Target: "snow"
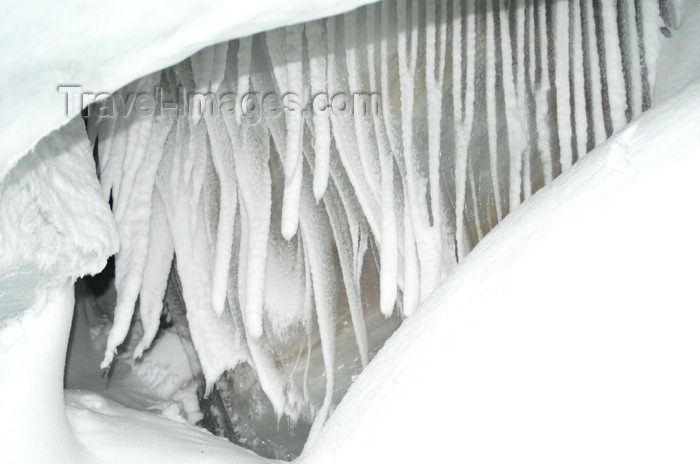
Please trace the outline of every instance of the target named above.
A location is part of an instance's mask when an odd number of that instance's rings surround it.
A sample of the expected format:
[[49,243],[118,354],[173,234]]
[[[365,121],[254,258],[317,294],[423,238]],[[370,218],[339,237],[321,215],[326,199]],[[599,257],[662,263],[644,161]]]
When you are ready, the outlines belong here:
[[[221,126],[207,117],[91,123],[87,134],[78,118],[36,146],[0,184],[0,283],[0,365],[3,408],[14,421],[0,421],[0,461],[143,462],[164,456],[189,462],[202,453],[213,462],[260,459],[188,426],[119,407],[91,394],[67,393],[68,410],[61,395],[62,364],[73,301],[71,284],[78,275],[98,271],[122,241],[117,258],[118,305],[106,349],[105,368],[129,329],[137,296],[141,294],[144,332],[136,356],[152,342],[171,260],[174,253],[191,336],[209,390],[223,372],[249,361],[277,416],[296,418],[304,411],[316,417],[301,462],[430,461],[465,456],[475,461],[535,459],[557,463],[575,448],[584,462],[633,455],[638,462],[672,451],[689,455],[697,427],[699,378],[687,367],[698,347],[694,264],[700,256],[695,239],[699,228],[693,212],[699,159],[700,70],[674,55],[694,57],[699,9],[688,7],[662,54],[652,111],[623,128],[621,101],[605,93],[606,84],[621,86],[622,72],[612,73],[597,34],[611,35],[611,8],[599,19],[588,15],[587,64],[607,73],[586,78],[587,91],[598,99],[591,109],[599,138],[616,129],[615,136],[555,181],[549,130],[567,130],[547,110],[550,60],[545,5],[530,10],[520,32],[529,35],[529,70],[516,59],[518,74],[504,115],[496,103],[496,17],[466,18],[465,42],[450,44],[467,66],[465,99],[453,97],[458,154],[457,199],[470,197],[469,237],[454,237],[439,175],[443,127],[435,125],[447,59],[446,2],[436,4],[442,23],[419,34],[419,6],[413,1],[410,9],[397,8],[398,87],[393,97],[394,114],[365,120],[331,114],[328,120],[292,113],[264,125],[242,125],[240,117]],[[332,416],[340,359],[348,350],[337,341],[341,277],[362,365],[370,358],[362,279],[376,270],[380,284],[380,317],[392,314],[398,290],[402,290],[401,314],[411,316],[361,376]],[[313,74],[314,87],[322,80],[325,65],[329,89],[347,91],[377,81],[376,50],[368,34],[378,9],[319,22],[328,33],[328,54]],[[530,147],[542,166],[523,165],[526,199],[537,186],[531,175],[541,170],[546,186],[497,226],[466,256],[475,229],[479,241],[501,211],[497,126],[504,117],[510,138],[521,126],[518,105],[533,104],[537,142]],[[235,87],[238,92],[265,78],[255,74],[260,36],[209,48],[174,68],[175,83],[206,89]],[[302,62],[303,26],[293,26],[265,35],[278,91],[290,86],[302,95],[312,79]],[[279,364],[274,344],[296,324],[307,352],[303,383],[293,382],[304,349],[295,351],[294,367]],[[491,174],[485,179],[468,163],[472,129],[482,130],[490,148],[483,156]],[[286,269],[291,273],[293,314],[278,316],[287,307],[279,294]],[[388,43],[381,42],[379,74],[382,88],[389,87]],[[102,188],[97,185],[89,147],[99,137]],[[323,371],[311,362],[314,322],[318,328]],[[474,57],[479,27],[487,29],[486,57]],[[490,97],[468,91],[480,75],[487,75]],[[180,418],[182,408],[172,402],[156,409],[171,420]],[[485,106],[487,123],[472,127],[472,109]],[[322,396],[307,384],[310,375],[323,381]],[[157,81],[158,73],[132,84],[141,89]],[[431,117],[425,127],[413,117],[426,108]],[[318,140],[301,131],[318,120]],[[465,226],[462,204],[457,209],[457,230]],[[442,249],[455,239],[458,257]],[[521,95],[523,76],[529,80],[528,96]],[[509,54],[502,34],[500,55]],[[114,218],[105,203],[111,193]],[[480,205],[490,194],[497,204]],[[18,144],[30,132],[17,131]],[[458,259],[461,265],[442,282]],[[451,83],[464,84],[456,72]]]
[[[0,422],[0,460],[7,463],[24,462],[30,463],[51,462],[62,464],[85,462],[83,452],[77,445],[75,434],[67,421],[63,398],[63,374],[64,358],[69,335],[73,303],[72,279],[45,280],[39,284],[30,281],[25,290],[34,293],[33,301],[21,317],[2,321],[0,327],[0,392],[0,405],[3,411],[3,418]],[[3,317],[8,303],[8,295],[2,292]]]
[[[43,274],[47,276],[79,276],[89,273],[97,273],[103,268],[107,257],[117,250],[118,240],[114,220],[108,206],[100,197],[100,187],[94,174],[95,168],[81,121],[75,120],[62,130],[43,140],[17,166],[0,187],[0,279],[17,275]],[[81,198],[79,205],[74,202],[74,198]]]
[[[175,7],[168,0],[158,0],[144,5],[134,2],[111,0],[97,4],[75,0],[58,4],[49,0],[36,0],[30,5],[18,0],[3,4],[12,15],[0,24],[0,69],[6,70],[0,77],[3,87],[14,91],[0,95],[0,136],[4,141],[0,150],[0,180],[43,136],[65,124],[80,111],[76,107],[66,114],[66,94],[57,92],[57,86],[79,85],[88,92],[111,93],[134,80],[180,61],[209,45],[285,25],[340,13],[369,2],[369,0],[267,0],[250,3],[186,0]],[[66,18],[74,27],[59,27],[59,18]],[[22,106],[12,100],[18,95],[23,95]]]
[[[162,416],[127,408],[91,392],[68,391],[66,395],[66,411],[69,422],[80,439],[84,455],[82,461],[65,461],[107,464],[161,462],[165,461],[175,464],[189,464],[194,462],[206,464],[217,464],[227,462],[234,462],[244,464],[259,464],[270,462],[219,437],[216,437],[201,429],[188,424],[179,423]],[[54,455],[46,462],[57,462]]]

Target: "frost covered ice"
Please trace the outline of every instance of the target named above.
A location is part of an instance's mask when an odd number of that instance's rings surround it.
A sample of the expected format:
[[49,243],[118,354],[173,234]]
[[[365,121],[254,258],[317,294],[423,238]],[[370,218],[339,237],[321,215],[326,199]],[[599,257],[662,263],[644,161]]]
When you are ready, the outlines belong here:
[[[698,405],[693,396],[699,380],[666,359],[688,360],[698,350],[691,330],[697,327],[697,298],[689,293],[694,274],[683,267],[680,250],[696,259],[693,172],[697,172],[698,75],[693,46],[699,8],[688,3],[618,2],[398,2],[386,1],[353,12],[211,46],[183,62],[130,83],[121,93],[145,91],[157,85],[168,91],[297,94],[302,100],[322,88],[330,93],[380,92],[381,112],[367,115],[289,111],[277,118],[262,112],[221,118],[206,114],[118,118],[91,116],[87,137],[78,120],[40,143],[3,181],[0,207],[3,293],[2,366],[19,375],[29,394],[12,386],[15,396],[36,396],[48,408],[39,439],[56,433],[66,450],[57,453],[65,462],[118,462],[168,454],[172,459],[191,460],[199,443],[207,443],[210,463],[232,457],[255,462],[253,455],[188,428],[122,408],[90,394],[67,394],[69,423],[65,421],[57,367],[46,387],[31,386],[44,366],[61,360],[39,357],[27,372],[18,372],[24,354],[37,351],[46,330],[45,348],[62,352],[67,334],[50,329],[70,322],[69,284],[79,275],[96,272],[121,241],[116,258],[117,304],[102,367],[108,367],[132,326],[136,300],[143,329],[133,347],[135,357],[151,357],[174,256],[190,335],[209,392],[224,373],[248,363],[276,416],[308,421],[311,433],[302,461],[414,461],[468,455],[478,461],[493,452],[505,459],[545,450],[545,458],[561,456],[540,437],[555,436],[573,450],[584,435],[590,460],[626,449],[634,436],[650,438],[635,448],[643,459],[667,449],[691,451],[683,435],[663,432],[655,424],[675,423],[679,432]],[[13,432],[1,430],[10,461],[29,455],[23,435],[42,413],[38,407]],[[641,398],[655,397],[674,383],[682,386],[673,411],[627,402],[621,393],[635,390]],[[410,316],[338,406],[352,378],[366,365],[401,318]],[[649,239],[675,221],[680,239],[648,251]],[[133,443],[129,451],[103,439],[111,429],[104,416],[123,426],[120,437]],[[612,430],[625,430],[615,444],[588,429]],[[88,140],[96,144],[100,185],[94,179]],[[153,426],[153,444],[129,432]],[[183,442],[177,453],[168,449],[170,432]],[[658,420],[639,423],[637,406]],[[37,298],[12,296],[36,287]],[[666,343],[644,344],[653,333]],[[671,27],[673,37],[666,40],[660,27]],[[668,380],[649,381],[648,370]],[[496,436],[514,446],[496,446]]]
[[[96,139],[104,197],[112,199],[122,244],[116,263],[117,306],[103,367],[107,367],[130,326],[138,289],[162,297],[168,265],[175,253],[193,342],[210,392],[219,376],[245,362],[253,366],[276,414],[313,421],[309,442],[313,441],[336,401],[336,364],[336,326],[340,320],[352,323],[357,355],[363,367],[371,357],[365,315],[377,309],[386,317],[411,315],[477,242],[513,208],[584,155],[570,125],[578,125],[580,136],[604,126],[606,137],[648,108],[640,103],[651,85],[648,74],[631,81],[628,75],[648,62],[647,49],[656,50],[662,32],[643,37],[646,30],[662,23],[660,13],[636,7],[637,21],[622,28],[616,17],[628,13],[625,5],[595,11],[570,9],[568,3],[489,5],[440,2],[384,2],[334,17],[283,28],[206,48],[178,65],[132,83],[116,97],[92,107],[90,138]],[[118,99],[160,85],[163,102],[182,98],[181,115],[114,118]],[[571,92],[572,50],[585,50],[584,68],[599,68],[580,82],[589,93],[600,92],[594,111],[583,93]],[[310,393],[307,371],[316,339],[320,342],[325,388]],[[366,286],[360,277],[372,268],[379,274],[379,308],[370,305],[378,289]],[[294,304],[279,304],[278,288],[287,288],[291,280]],[[156,276],[154,289],[142,281],[147,257]],[[152,203],[165,210],[158,221],[148,219]],[[271,96],[288,107],[272,112],[267,104]],[[353,111],[339,112],[336,100],[339,93]],[[232,94],[235,110],[226,115],[223,99]],[[321,110],[314,104],[320,92],[329,108]],[[595,24],[582,36],[574,24]],[[140,350],[148,348],[152,335],[141,341]],[[155,318],[158,308],[148,308],[145,312]],[[622,47],[635,39],[637,48]],[[596,110],[601,119],[587,117]]]

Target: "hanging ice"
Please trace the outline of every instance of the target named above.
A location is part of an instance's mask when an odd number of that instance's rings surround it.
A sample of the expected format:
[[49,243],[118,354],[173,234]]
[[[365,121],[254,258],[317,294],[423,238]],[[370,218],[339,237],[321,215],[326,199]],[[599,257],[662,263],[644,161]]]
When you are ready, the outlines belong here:
[[[361,367],[367,364],[374,349],[365,317],[409,316],[456,264],[506,214],[649,106],[649,89],[655,79],[647,64],[657,58],[659,7],[639,2],[576,2],[499,1],[467,2],[387,0],[344,15],[289,27],[210,47],[176,66],[137,81],[98,107],[122,104],[130,93],[161,86],[166,96],[187,95],[183,114],[157,114],[149,118],[115,118],[97,110],[88,125],[96,140],[104,198],[112,198],[122,246],[116,261],[119,299],[105,359],[106,367],[127,333],[138,297],[144,336],[135,354],[141,355],[155,337],[171,260],[175,256],[193,342],[209,386],[243,361],[252,366],[277,416],[316,418],[311,429],[312,440],[333,408],[340,379],[335,340],[345,324],[352,324],[353,353]],[[311,373],[311,356],[322,356],[323,373]],[[369,287],[363,276],[378,273],[379,286]],[[323,378],[322,387],[308,378]]]

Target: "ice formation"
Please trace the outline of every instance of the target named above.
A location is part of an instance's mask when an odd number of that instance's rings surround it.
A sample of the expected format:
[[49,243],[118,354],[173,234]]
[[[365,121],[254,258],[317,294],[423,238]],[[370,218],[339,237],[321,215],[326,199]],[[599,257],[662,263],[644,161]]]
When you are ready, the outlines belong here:
[[[386,1],[344,14],[208,47],[180,64],[138,80],[91,110],[90,135],[96,141],[104,199],[111,198],[122,245],[116,260],[117,307],[103,367],[107,367],[128,330],[138,295],[146,331],[137,354],[148,348],[154,334],[171,260],[176,257],[191,334],[208,386],[243,361],[252,365],[277,414],[316,416],[310,438],[312,443],[334,404],[337,320],[351,319],[362,366],[369,358],[365,312],[408,316],[505,215],[648,107],[662,19],[655,2],[503,2]],[[309,398],[306,384],[288,380],[302,364],[280,361],[301,334],[309,348],[314,338],[320,339],[326,385],[321,397]],[[141,92],[154,92],[157,108],[178,100],[178,111],[154,111],[147,118],[133,110],[127,117],[119,105]],[[379,270],[379,308],[368,308],[360,277],[369,265]],[[292,279],[289,304],[274,304]],[[312,349],[302,349],[308,365]]]
[[[681,335],[674,320],[697,322],[684,310],[692,275],[654,287],[659,268],[644,274],[638,242],[613,231],[622,248],[594,234],[598,254],[587,257],[584,246],[565,261],[558,253],[565,242],[592,229],[586,219],[601,205],[607,205],[595,225],[617,224],[628,213],[633,220],[623,232],[645,228],[645,205],[666,212],[655,233],[682,217],[678,243],[650,254],[654,263],[677,265],[676,252],[698,253],[692,235],[684,186],[693,184],[697,85],[686,88],[684,95],[616,135],[599,153],[532,201],[473,254],[466,255],[504,216],[651,105],[662,33],[673,34],[678,25],[666,2],[595,2],[494,2],[384,2],[352,13],[213,46],[174,67],[133,82],[121,95],[162,87],[170,100],[182,87],[198,93],[299,93],[301,103],[320,89],[336,92],[379,92],[380,113],[350,115],[289,111],[271,115],[234,100],[232,117],[157,115],[90,119],[88,133],[97,146],[101,187],[96,184],[85,135],[78,120],[41,142],[2,182],[0,209],[0,280],[3,284],[0,364],[18,377],[13,384],[2,374],[0,385],[13,386],[1,404],[19,418],[11,434],[2,422],[3,456],[23,456],[26,433],[48,405],[36,435],[55,439],[32,456],[35,461],[91,462],[86,449],[106,462],[154,457],[112,447],[104,416],[122,425],[119,436],[145,451],[147,443],[133,431],[148,427],[179,434],[186,452],[172,457],[186,461],[200,442],[212,447],[211,463],[233,456],[256,463],[258,459],[186,429],[123,410],[88,394],[68,394],[69,427],[61,407],[58,358],[63,351],[72,302],[68,288],[77,275],[97,271],[116,247],[116,235],[106,202],[110,197],[121,246],[117,259],[119,301],[104,363],[108,364],[129,329],[137,298],[144,333],[135,354],[147,351],[155,335],[172,260],[175,256],[191,335],[208,385],[243,361],[251,365],[277,414],[315,416],[306,457],[307,462],[397,457],[402,463],[441,455],[422,441],[440,442],[437,406],[482,418],[484,423],[469,422],[470,453],[486,452],[476,438],[486,429],[492,442],[511,416],[497,408],[498,425],[474,401],[503,398],[492,394],[519,377],[504,377],[504,384],[492,385],[459,375],[449,348],[465,355],[492,348],[499,356],[468,357],[469,375],[490,374],[492,359],[531,361],[550,350],[504,353],[486,337],[503,329],[531,348],[510,317],[530,328],[537,325],[500,286],[510,283],[533,303],[549,289],[538,276],[564,285],[552,294],[579,289],[558,273],[576,258],[586,263],[605,252],[638,265],[619,281],[635,295],[625,300],[610,269],[598,284],[616,295],[616,309],[631,301],[643,307],[645,295],[660,307],[665,288],[672,289],[672,320],[664,319],[668,342],[658,348],[672,360],[692,348],[689,323]],[[376,314],[409,316],[422,306],[369,371],[324,432],[320,429],[336,403],[338,321],[351,320],[356,355],[364,366],[370,359],[368,319]],[[307,372],[315,342],[320,341],[325,384],[319,397],[309,393]],[[614,311],[616,331],[624,332],[636,316],[645,330],[658,327],[657,313],[632,314]],[[483,311],[508,302],[508,317],[494,311],[464,343],[457,342]],[[453,421],[442,453],[452,458],[461,449],[462,429]],[[665,75],[658,102],[686,87],[682,77]],[[596,319],[584,326],[598,335],[608,306],[589,296]],[[371,306],[364,275],[378,271],[379,299]],[[413,401],[436,392],[441,374],[451,380],[436,403]],[[547,300],[537,315],[558,321],[560,302]],[[307,346],[290,363],[284,349],[301,337]],[[31,395],[41,400],[23,412],[10,401]],[[37,295],[13,299],[27,286],[44,288]],[[604,346],[616,353],[616,338],[603,331]],[[653,350],[646,350],[651,367],[664,371]],[[174,442],[153,432],[161,452]],[[53,364],[45,385],[40,382],[40,367]],[[343,423],[368,427],[344,436]],[[31,342],[51,349],[32,358]],[[644,347],[646,332],[638,331],[633,346]],[[678,385],[695,387],[697,379],[680,377]],[[645,291],[636,292],[632,276],[645,284]],[[531,265],[547,257],[549,270]],[[659,424],[678,416],[658,413]],[[654,160],[668,146],[673,156]],[[664,196],[652,193],[658,186],[669,188]],[[460,264],[458,275],[439,285]],[[668,70],[680,68],[665,55]],[[558,211],[564,205],[585,213]],[[304,381],[294,381],[305,364]],[[519,430],[508,429],[516,444]]]

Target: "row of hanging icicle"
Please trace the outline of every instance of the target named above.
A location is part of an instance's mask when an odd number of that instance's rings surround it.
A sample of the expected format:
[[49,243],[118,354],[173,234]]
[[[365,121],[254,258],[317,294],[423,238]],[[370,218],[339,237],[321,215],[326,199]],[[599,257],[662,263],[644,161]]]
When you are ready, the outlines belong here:
[[308,395],[290,383],[276,362],[272,341],[298,330],[320,337],[326,376],[326,393],[311,432],[313,438],[332,408],[338,294],[344,292],[363,366],[369,358],[360,279],[368,252],[379,268],[380,312],[389,317],[395,310],[408,317],[471,248],[512,209],[649,106],[662,21],[656,1],[391,1],[360,8],[353,12],[211,46],[172,68],[144,77],[122,90],[119,98],[160,87],[159,98],[173,100],[184,87],[191,94],[292,93],[307,101],[311,96],[362,93],[377,95],[377,111],[340,114],[332,111],[281,111],[247,124],[240,104],[230,118],[212,111],[114,115],[108,100],[89,120],[88,131],[98,145],[100,178],[105,198],[111,198],[122,245],[116,257],[117,308],[103,366],[108,366],[128,331],[138,297],[144,335],[135,353],[139,357],[156,336],[172,258],[176,257],[191,333],[208,385],[243,361],[253,366],[278,415],[297,417],[308,404]]

